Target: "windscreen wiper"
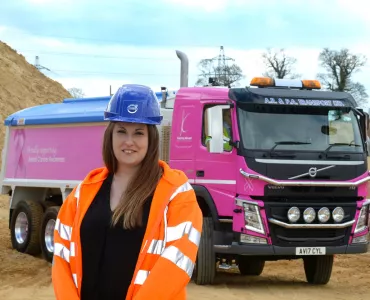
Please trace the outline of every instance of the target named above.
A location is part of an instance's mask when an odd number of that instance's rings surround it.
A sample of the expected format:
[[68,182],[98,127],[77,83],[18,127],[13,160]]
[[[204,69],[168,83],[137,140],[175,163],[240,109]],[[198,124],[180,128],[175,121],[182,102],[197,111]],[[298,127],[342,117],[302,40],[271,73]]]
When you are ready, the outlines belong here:
[[[272,154],[272,153],[278,145],[297,145],[312,144],[309,142],[293,141],[279,141],[274,143],[276,144],[270,149],[269,154],[271,158]],[[296,155],[289,155],[290,157],[294,157]],[[279,156],[281,156],[280,154]]]
[[352,142],[350,143],[334,143],[329,145],[329,147],[327,147],[322,153],[326,156],[324,157],[328,157],[328,152],[332,147],[339,146],[347,146],[362,147],[362,145],[358,144],[352,144]]

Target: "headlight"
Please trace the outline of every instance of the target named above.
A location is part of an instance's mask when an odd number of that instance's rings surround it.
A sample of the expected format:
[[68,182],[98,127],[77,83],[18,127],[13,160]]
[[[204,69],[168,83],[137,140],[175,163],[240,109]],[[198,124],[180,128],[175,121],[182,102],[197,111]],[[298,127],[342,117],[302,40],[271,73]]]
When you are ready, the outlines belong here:
[[369,232],[368,234],[353,238],[352,243],[355,244],[364,243],[368,243],[369,241],[369,235],[370,237]]
[[294,223],[298,221],[300,217],[300,212],[299,208],[295,207],[291,207],[288,211],[287,216],[290,222]]
[[356,227],[355,232],[356,233],[363,231],[363,230],[367,229],[367,223],[368,213],[369,205],[367,205],[362,207],[360,212]]
[[342,222],[342,221],[344,218],[344,212],[343,208],[339,207],[337,207],[333,210],[332,214],[334,221],[338,223]]
[[310,208],[305,209],[304,214],[303,212],[303,217],[306,223],[312,223],[314,220],[316,216],[316,213],[314,209],[310,207]]
[[330,210],[326,207],[321,208],[318,212],[318,218],[321,223],[323,223],[327,222],[330,218]]
[[263,234],[265,234],[265,231],[262,222],[258,205],[254,205],[249,203],[243,202],[243,206],[244,210],[245,218],[246,225],[245,226],[247,230],[249,230]]

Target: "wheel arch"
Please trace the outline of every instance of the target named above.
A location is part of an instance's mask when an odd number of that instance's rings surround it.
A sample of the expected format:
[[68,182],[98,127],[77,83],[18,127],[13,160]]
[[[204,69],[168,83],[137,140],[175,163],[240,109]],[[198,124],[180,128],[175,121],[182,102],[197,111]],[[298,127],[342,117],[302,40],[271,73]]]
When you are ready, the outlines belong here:
[[204,186],[196,185],[192,185],[196,195],[198,203],[204,217],[208,217],[206,216],[212,217],[213,223],[216,230],[218,229],[220,224],[217,209],[212,197],[208,190]]

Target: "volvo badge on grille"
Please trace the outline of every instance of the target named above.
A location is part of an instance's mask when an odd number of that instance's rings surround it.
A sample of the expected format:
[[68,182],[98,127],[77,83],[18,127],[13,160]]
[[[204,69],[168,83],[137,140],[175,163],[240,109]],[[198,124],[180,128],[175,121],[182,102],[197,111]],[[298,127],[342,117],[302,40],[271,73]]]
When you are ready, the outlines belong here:
[[335,165],[330,165],[332,166],[323,167],[325,168],[318,169],[315,167],[313,167],[309,168],[308,172],[306,173],[301,174],[293,177],[287,178],[291,180],[293,179],[296,179],[307,176],[307,175],[311,177],[312,178],[316,177],[317,173],[322,171],[325,170],[335,167]]
[[311,167],[308,172],[309,176],[312,177],[316,177],[317,173],[317,171],[318,171],[316,167]]

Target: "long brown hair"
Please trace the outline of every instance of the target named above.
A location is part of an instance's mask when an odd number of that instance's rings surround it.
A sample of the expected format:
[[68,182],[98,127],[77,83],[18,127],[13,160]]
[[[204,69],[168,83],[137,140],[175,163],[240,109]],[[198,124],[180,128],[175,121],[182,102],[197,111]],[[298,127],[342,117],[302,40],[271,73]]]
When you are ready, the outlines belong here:
[[[155,190],[162,173],[162,169],[159,164],[159,133],[157,127],[154,125],[148,125],[148,148],[146,156],[144,158],[138,171],[129,183],[126,191],[121,197],[120,202],[114,211],[112,218],[112,225],[115,226],[122,220],[123,228],[127,229],[131,229],[138,226],[142,226],[142,209],[145,202],[149,196],[153,194]],[[113,151],[112,138],[115,122],[110,122],[105,131],[103,141],[103,160],[109,172],[112,174],[116,173],[118,167],[118,163]],[[146,184],[142,184],[144,180]]]

